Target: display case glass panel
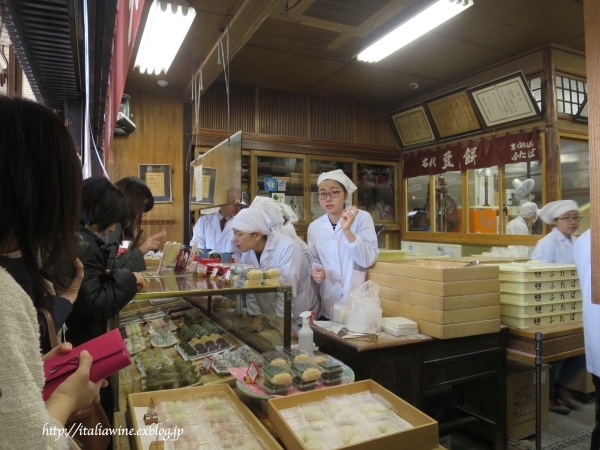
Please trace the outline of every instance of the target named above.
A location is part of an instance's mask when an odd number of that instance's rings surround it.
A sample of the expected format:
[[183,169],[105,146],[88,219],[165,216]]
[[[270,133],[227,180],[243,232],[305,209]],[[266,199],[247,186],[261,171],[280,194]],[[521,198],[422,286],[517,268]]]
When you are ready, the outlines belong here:
[[461,192],[462,181],[461,176],[461,172],[458,171],[454,172],[448,172],[441,174],[435,176],[435,196],[436,194],[435,209],[436,213],[435,228],[435,232],[447,232],[458,233],[462,231],[462,215]]
[[[543,224],[541,220],[537,218],[537,214],[530,216],[529,213],[532,205],[527,205],[527,210],[523,210],[523,216],[529,216],[517,219],[521,212],[521,205],[528,203],[535,203],[539,209],[542,207],[542,169],[539,161],[521,162],[504,166],[504,191],[501,202],[503,207],[503,219],[505,223],[505,230],[506,234],[519,234],[526,235],[524,225],[528,228],[528,234],[541,235],[543,232]],[[517,220],[508,228],[508,224],[515,219]]]
[[304,185],[305,159],[302,155],[268,156],[261,154],[256,156],[256,177],[255,181],[256,195],[264,195],[269,196],[277,202],[287,203],[291,205],[299,219],[299,222],[308,221],[311,219],[305,213]]
[[578,203],[580,210],[580,214],[583,218],[577,232],[582,233],[590,227],[590,196],[589,145],[587,139],[579,139],[572,137],[560,136],[561,182],[562,199],[571,199]]
[[407,179],[406,199],[407,209],[407,229],[410,231],[419,231],[430,232],[430,211],[429,176],[419,176]]
[[469,233],[476,234],[499,234],[499,221],[500,199],[498,189],[498,166],[488,168],[472,169],[467,171],[468,189],[468,207]]
[[365,163],[359,162],[357,165],[357,178],[356,183],[358,196],[357,205],[359,209],[368,211],[376,222],[396,220],[396,197],[395,193],[396,169],[395,165]]

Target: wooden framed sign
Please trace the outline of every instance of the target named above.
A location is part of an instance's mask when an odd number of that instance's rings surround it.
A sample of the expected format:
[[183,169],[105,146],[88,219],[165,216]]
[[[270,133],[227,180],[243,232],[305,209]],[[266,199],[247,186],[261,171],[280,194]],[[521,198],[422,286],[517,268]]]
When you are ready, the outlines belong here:
[[396,135],[399,140],[402,147],[407,148],[423,145],[437,141],[429,118],[423,104],[419,105],[391,112],[389,116],[394,128]]
[[441,140],[482,131],[482,128],[472,103],[468,95],[465,87],[459,89],[429,100],[425,102],[436,131],[438,138]]
[[171,172],[171,166],[166,164],[138,164],[138,177],[148,185],[153,195],[155,203],[172,203]]

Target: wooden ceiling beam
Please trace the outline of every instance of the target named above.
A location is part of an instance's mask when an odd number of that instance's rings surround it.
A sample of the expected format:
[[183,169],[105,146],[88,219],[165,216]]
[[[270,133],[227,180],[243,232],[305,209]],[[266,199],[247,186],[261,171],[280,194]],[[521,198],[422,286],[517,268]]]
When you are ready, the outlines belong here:
[[[231,61],[234,57],[242,48],[277,5],[281,3],[281,0],[262,0],[259,2],[252,0],[244,0],[233,14],[231,18],[230,29],[230,37],[229,60]],[[203,56],[202,70],[204,93],[213,82],[219,77],[223,69],[223,64],[217,64],[218,56],[218,36],[215,36],[215,42],[208,54]],[[181,101],[189,101],[192,83],[190,82],[180,96]],[[226,36],[223,34],[223,45],[226,45]],[[199,75],[199,68],[194,71],[195,75]],[[227,24],[223,23],[223,28],[226,28]]]

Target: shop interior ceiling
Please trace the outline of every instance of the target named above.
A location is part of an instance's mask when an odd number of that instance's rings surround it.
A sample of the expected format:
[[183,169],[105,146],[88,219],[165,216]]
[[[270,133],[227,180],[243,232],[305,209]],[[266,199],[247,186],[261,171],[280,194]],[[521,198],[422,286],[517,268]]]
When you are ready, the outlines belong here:
[[[228,14],[231,18],[230,43],[230,81],[234,83],[303,91],[326,95],[345,95],[385,99],[401,102],[437,89],[482,68],[505,60],[529,50],[551,43],[584,52],[583,0],[474,0],[474,6],[376,64],[357,62],[356,54],[417,11],[430,4],[431,0],[187,0],[196,10],[196,18],[188,35],[167,74],[159,76],[142,75],[130,68],[128,83],[156,88],[158,78],[169,81],[168,89],[179,89],[182,101],[189,101],[191,75],[202,59],[205,89],[216,79],[222,80],[222,66],[217,65],[216,43],[219,32],[226,25]],[[419,83],[418,91],[410,89],[410,83]]]
[[[326,95],[345,95],[403,101],[426,94],[482,68],[505,60],[531,49],[552,43],[584,52],[583,0],[474,0],[474,6],[375,65],[356,61],[357,53],[432,0],[187,0],[196,10],[196,18],[168,73],[160,76],[142,74],[133,70],[134,50],[127,83],[156,88],[158,79],[168,80],[167,89],[177,90],[182,101],[189,101],[191,77],[202,61],[205,90],[215,81],[222,78],[222,65],[217,64],[217,37],[231,17],[230,46],[230,82],[303,91]],[[83,0],[0,0],[0,10],[8,9],[14,31],[21,37],[15,48],[27,73],[33,75],[42,98],[49,104],[58,107],[82,94],[83,86]],[[97,127],[102,121],[112,38],[117,0],[85,0],[91,17],[90,27],[95,33],[90,45],[92,122]],[[144,25],[151,0],[146,0],[140,30]],[[417,82],[420,87],[416,92],[408,86]]]

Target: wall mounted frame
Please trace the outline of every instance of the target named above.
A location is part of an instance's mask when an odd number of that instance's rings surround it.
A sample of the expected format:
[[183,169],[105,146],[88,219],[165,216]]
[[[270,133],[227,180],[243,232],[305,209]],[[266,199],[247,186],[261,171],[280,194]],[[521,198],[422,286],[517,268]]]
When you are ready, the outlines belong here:
[[467,90],[477,110],[482,123],[487,130],[497,128],[541,118],[541,113],[525,79],[523,72],[517,72]]
[[436,141],[436,137],[431,124],[431,121],[423,104],[413,106],[395,111],[389,114],[395,133],[403,149],[415,147],[428,144]]

